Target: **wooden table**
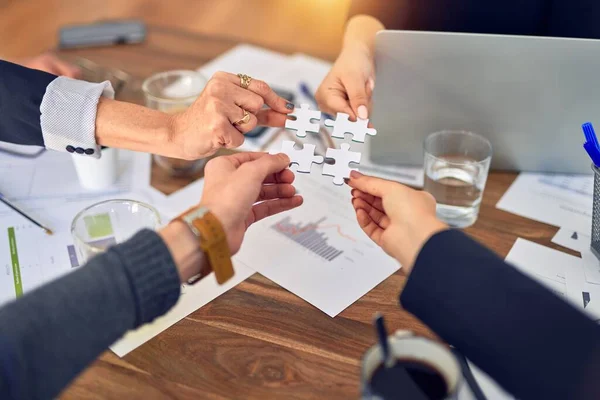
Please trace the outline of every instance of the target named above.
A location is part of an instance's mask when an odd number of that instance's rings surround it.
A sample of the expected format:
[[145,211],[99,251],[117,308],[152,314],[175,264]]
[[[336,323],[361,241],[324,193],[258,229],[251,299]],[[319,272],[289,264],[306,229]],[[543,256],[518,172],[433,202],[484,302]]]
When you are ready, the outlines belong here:
[[[134,399],[168,398],[309,399],[342,399],[357,398],[359,391],[359,368],[361,354],[376,341],[370,319],[376,311],[384,312],[390,329],[408,329],[429,337],[435,337],[427,328],[398,305],[398,296],[405,283],[406,277],[398,271],[334,319],[269,280],[257,274],[176,324],[122,359],[107,351],[80,376],[61,396],[66,399],[105,398]],[[134,76],[133,89],[122,95],[133,101],[140,101],[139,84],[143,78],[160,71],[179,68],[194,69],[235,45],[231,40],[195,35],[162,28],[150,28],[147,43],[140,45],[61,52],[66,57],[83,56],[100,64],[125,70]],[[560,248],[550,242],[556,228],[498,210],[495,205],[517,175],[513,173],[492,172],[488,180],[479,220],[466,232],[504,257],[518,236],[555,248]],[[187,184],[187,180],[168,180],[154,169],[153,185],[168,193]]]

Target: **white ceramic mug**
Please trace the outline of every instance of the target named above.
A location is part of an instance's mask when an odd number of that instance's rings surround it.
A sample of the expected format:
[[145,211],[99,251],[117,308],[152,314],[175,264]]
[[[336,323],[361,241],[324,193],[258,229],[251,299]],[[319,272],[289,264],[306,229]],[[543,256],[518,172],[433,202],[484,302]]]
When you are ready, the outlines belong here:
[[75,154],[72,155],[73,160],[79,181],[82,187],[92,190],[101,190],[109,187],[116,182],[118,175],[118,150],[110,148],[103,148],[101,158],[98,159],[83,155]]
[[[391,356],[396,360],[422,364],[435,371],[444,379],[447,389],[446,399],[451,400],[458,398],[458,394],[464,382],[459,363],[451,352],[443,345],[423,337],[415,336],[411,331],[399,330],[388,337]],[[371,386],[373,376],[379,367],[383,366],[384,362],[381,346],[375,345],[366,351],[362,358],[361,369],[361,391],[363,400],[386,400],[374,393]],[[402,393],[402,388],[398,387],[399,393]]]

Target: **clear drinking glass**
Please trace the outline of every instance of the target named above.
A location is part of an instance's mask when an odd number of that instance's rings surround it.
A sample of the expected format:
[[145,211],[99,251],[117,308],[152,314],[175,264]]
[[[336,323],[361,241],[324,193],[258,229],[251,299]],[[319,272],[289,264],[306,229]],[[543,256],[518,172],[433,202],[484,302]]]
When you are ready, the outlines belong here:
[[150,205],[134,200],[117,199],[99,202],[88,207],[79,212],[74,218],[71,225],[71,232],[78,258],[82,265],[95,255],[104,252],[111,246],[127,240],[140,230],[145,228],[155,230],[159,229],[161,222],[159,213]]
[[488,140],[477,134],[465,131],[443,131],[430,134],[424,141],[424,190],[433,195],[437,202],[437,217],[452,227],[463,228],[470,226],[477,220],[481,201],[487,178],[492,155],[492,146]]
[[[169,113],[178,113],[183,111],[189,107],[197,98],[205,87],[207,82],[206,78],[196,71],[180,70],[175,70],[156,74],[147,79],[143,82],[142,89],[145,95],[146,103],[147,107]],[[155,154],[154,159],[158,165],[174,176],[186,176],[191,175],[200,170],[205,164],[207,160],[203,159],[199,160],[184,160],[156,155]]]

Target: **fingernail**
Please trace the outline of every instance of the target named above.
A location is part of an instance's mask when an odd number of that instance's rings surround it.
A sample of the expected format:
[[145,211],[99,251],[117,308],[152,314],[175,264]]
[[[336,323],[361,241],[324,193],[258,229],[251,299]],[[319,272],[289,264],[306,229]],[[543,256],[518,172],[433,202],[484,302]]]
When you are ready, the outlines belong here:
[[291,110],[295,109],[294,108],[294,104],[292,103],[288,103],[290,102],[286,103],[286,106],[285,104],[286,109]]
[[362,119],[367,119],[368,117],[368,111],[366,107],[367,106],[362,105],[358,107],[357,112],[359,118]]
[[363,174],[358,171],[354,170],[352,170],[350,174],[350,177],[353,178],[359,178],[363,176]]
[[370,90],[373,91],[374,89],[375,83],[373,78],[369,78],[368,83]]

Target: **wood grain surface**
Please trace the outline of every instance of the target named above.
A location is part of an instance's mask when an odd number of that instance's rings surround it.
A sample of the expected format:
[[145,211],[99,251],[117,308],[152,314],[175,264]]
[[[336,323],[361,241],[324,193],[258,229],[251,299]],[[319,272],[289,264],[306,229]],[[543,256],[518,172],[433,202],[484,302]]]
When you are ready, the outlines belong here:
[[[435,336],[416,319],[398,306],[398,296],[405,283],[405,278],[400,270],[335,318],[331,318],[304,301],[258,274],[206,305],[122,359],[107,351],[61,394],[63,399],[151,399],[155,398],[204,399],[234,398],[239,399],[345,399],[358,397],[360,356],[376,341],[370,320],[376,311],[384,312],[391,330],[408,329],[430,337]],[[60,52],[61,56],[71,59],[82,56],[108,67],[120,68],[133,76],[132,82],[122,96],[129,101],[140,101],[139,84],[142,79],[158,71],[179,68],[195,68],[230,48],[247,35],[258,44],[288,52],[301,50],[331,59],[337,50],[333,33],[325,34],[323,40],[310,48],[303,48],[269,27],[269,20],[261,21],[267,30],[266,39],[248,27],[238,29],[238,35],[217,36],[213,32],[191,29],[191,17],[174,22],[169,16],[170,7],[177,7],[178,1],[149,1],[144,12],[153,21],[170,20],[172,26],[180,22],[188,32],[162,24],[152,24],[146,44]],[[504,258],[518,236],[555,248],[550,241],[557,229],[496,209],[495,205],[517,175],[513,173],[491,172],[486,189],[479,219],[467,232]],[[68,18],[51,7],[32,11],[25,4],[40,3],[26,0],[12,1],[0,0],[0,38],[16,27],[6,26],[5,11],[9,9],[23,18],[58,18],[65,23]],[[104,6],[140,10],[143,1],[79,1],[63,1],[78,10],[93,4],[102,12]],[[153,184],[168,194],[185,185],[186,179],[171,180],[154,167]],[[226,1],[232,8],[282,3],[282,1]],[[227,10],[220,10],[209,25],[215,26],[222,22]],[[33,41],[47,33],[42,20],[42,29],[25,40]],[[10,47],[13,56],[30,55],[15,46]],[[341,30],[341,19],[335,28],[338,40]],[[61,5],[59,9],[69,15],[75,15]],[[273,35],[281,39],[273,42]],[[47,1],[48,6],[57,1]]]

